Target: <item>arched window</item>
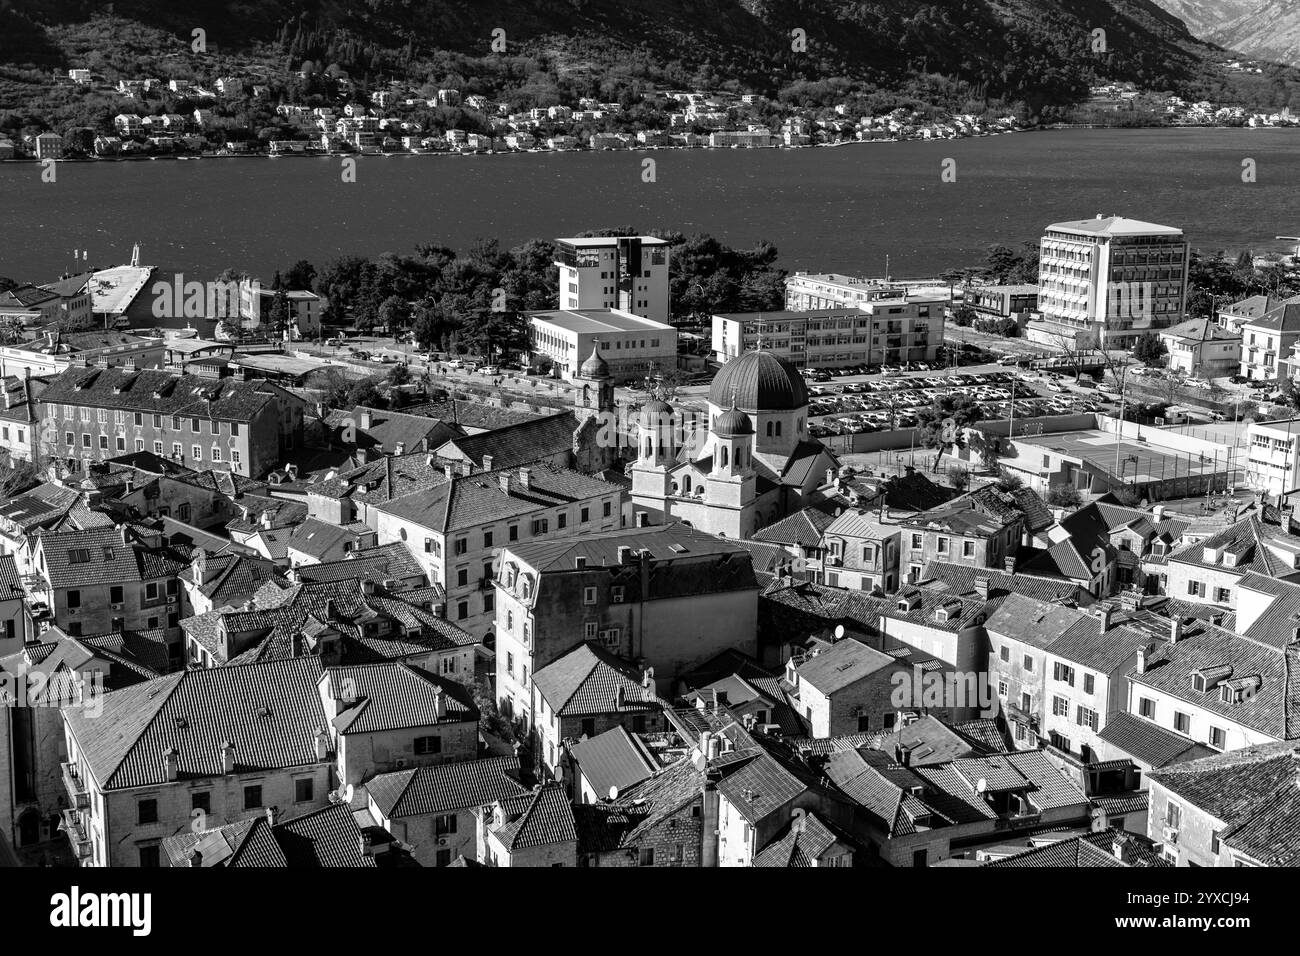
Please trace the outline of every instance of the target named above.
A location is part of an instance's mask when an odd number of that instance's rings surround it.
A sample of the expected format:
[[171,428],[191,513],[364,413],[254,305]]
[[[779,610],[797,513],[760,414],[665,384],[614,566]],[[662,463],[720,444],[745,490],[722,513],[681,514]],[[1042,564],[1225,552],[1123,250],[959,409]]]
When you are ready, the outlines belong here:
[[653,443],[651,439],[647,438],[645,446],[645,450],[644,457],[649,458],[653,457]]
[[691,476],[687,475],[683,477],[683,490],[685,494],[690,494],[692,490],[692,481]]
[[773,424],[770,420],[766,426],[766,433],[767,437],[773,437]]
[[721,454],[720,462],[723,467],[728,466],[728,458],[727,447],[724,445],[720,447],[720,456]]
[[674,480],[671,484],[671,492],[675,495],[679,494],[679,484]]

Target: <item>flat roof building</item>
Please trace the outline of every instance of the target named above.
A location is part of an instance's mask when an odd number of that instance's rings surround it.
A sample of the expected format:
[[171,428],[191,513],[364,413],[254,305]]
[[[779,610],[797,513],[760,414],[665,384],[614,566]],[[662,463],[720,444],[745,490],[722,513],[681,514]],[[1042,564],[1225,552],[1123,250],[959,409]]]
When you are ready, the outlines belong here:
[[571,378],[599,344],[599,355],[606,362],[615,383],[622,383],[644,377],[648,374],[675,370],[677,366],[677,331],[673,326],[619,309],[607,308],[565,309],[529,313],[533,357],[547,356],[565,378]]
[[1128,348],[1145,331],[1166,327],[1182,320],[1186,308],[1189,247],[1181,229],[1116,216],[1102,217],[1049,224],[1040,243],[1039,288],[1038,304],[1046,330],[1057,326],[1067,338],[1086,331],[1095,334],[1109,348]]
[[670,313],[668,276],[669,270],[669,245],[666,240],[649,236],[562,238],[556,240],[559,275],[559,302],[562,310],[616,309],[660,322],[668,322]]

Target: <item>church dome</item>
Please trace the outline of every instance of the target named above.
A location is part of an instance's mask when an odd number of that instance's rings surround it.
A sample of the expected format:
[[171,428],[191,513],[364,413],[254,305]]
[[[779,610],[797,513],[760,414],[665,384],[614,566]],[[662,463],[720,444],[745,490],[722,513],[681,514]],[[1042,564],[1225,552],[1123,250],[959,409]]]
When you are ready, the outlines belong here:
[[713,381],[709,393],[709,402],[716,406],[726,408],[734,404],[742,409],[755,412],[793,411],[807,406],[809,401],[806,385],[797,370],[787,361],[768,351],[747,352],[723,365]]
[[665,423],[669,422],[674,412],[673,408],[667,403],[654,398],[642,407],[640,415],[642,426],[649,428],[656,428]]
[[595,341],[593,345],[593,353],[580,365],[580,377],[587,379],[597,380],[609,377],[609,366],[599,354],[599,342]]
[[720,437],[736,437],[754,434],[752,421],[748,415],[733,405],[731,409],[718,417],[713,428],[714,434]]

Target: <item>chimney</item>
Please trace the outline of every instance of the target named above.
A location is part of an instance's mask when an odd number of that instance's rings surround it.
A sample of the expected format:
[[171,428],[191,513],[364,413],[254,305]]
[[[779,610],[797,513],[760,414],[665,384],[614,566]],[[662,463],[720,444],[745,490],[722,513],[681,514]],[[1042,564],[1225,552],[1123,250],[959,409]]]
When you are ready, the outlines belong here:
[[222,763],[223,773],[229,774],[234,772],[235,768],[235,760],[234,745],[228,741],[224,741],[220,747],[220,754]]
[[1015,573],[1015,556],[1009,555],[1004,558],[1004,568],[1006,574],[1011,575]]
[[405,454],[405,443],[402,441],[397,441],[394,445],[394,455],[401,456]]
[[444,470],[444,474],[447,479],[450,480],[454,478],[454,470],[451,463],[448,462],[443,465]]
[[1116,833],[1112,843],[1112,851],[1115,858],[1120,861],[1125,863],[1129,862],[1130,853],[1128,841],[1120,833]]
[[464,476],[469,476],[473,470],[471,461],[466,460],[460,460],[456,462],[456,468],[459,475]]
[[520,483],[525,490],[529,489],[531,486],[531,469],[528,467],[520,467],[518,473]]
[[359,842],[360,852],[363,857],[373,857],[374,853],[373,835],[364,829],[359,836]]
[[1094,609],[1094,612],[1099,621],[1100,628],[1100,632],[1104,633],[1110,629],[1111,621],[1113,613],[1113,608],[1110,602],[1099,602]]
[[432,469],[435,468],[435,455],[431,452],[426,454],[425,462],[426,468]]
[[833,487],[836,483],[836,474],[834,468],[826,468],[826,484]]
[[977,576],[974,580],[974,590],[981,600],[988,600],[989,596],[990,584],[989,580],[987,576]]
[[375,582],[371,579],[363,579],[361,582],[363,594],[367,596],[372,596],[375,592]]
[[359,413],[359,425],[362,430],[369,430],[372,426],[372,412],[368,409],[362,409]]
[[625,565],[631,563],[632,548],[628,546],[618,546],[617,551],[618,565]]
[[1181,616],[1176,616],[1170,620],[1170,643],[1174,644],[1178,642],[1182,636],[1183,622]]
[[273,826],[277,824],[278,811],[278,807],[272,806],[266,807],[266,820],[269,825]]
[[644,511],[639,511],[635,513],[635,525],[639,528],[648,526],[648,513]]
[[622,710],[626,703],[626,696],[625,689],[622,685],[616,688],[615,703],[615,710]]
[[177,779],[179,770],[179,755],[176,747],[171,747],[163,752],[163,760],[165,773],[165,777],[168,782],[173,782]]
[[1136,654],[1136,665],[1135,670],[1137,674],[1145,674],[1147,661],[1152,648],[1149,646],[1142,646],[1137,649]]
[[134,490],[134,480],[131,475],[127,475],[124,480],[124,492],[128,495],[132,494]]
[[1052,511],[1052,517],[1054,522],[1058,524],[1061,522],[1064,516],[1065,512],[1063,508],[1054,508]]
[[439,721],[447,716],[447,711],[445,694],[441,688],[435,688],[434,693],[434,714]]
[[510,476],[509,472],[501,472],[498,476],[498,480],[500,489],[503,494],[509,495],[510,491]]
[[1154,520],[1159,523],[1163,518],[1165,509],[1163,504],[1158,504],[1153,507],[1152,512]]
[[581,570],[586,568],[588,563],[587,555],[576,555],[574,561],[574,565],[575,569]]
[[484,471],[489,471],[493,469],[494,459],[493,455],[484,454],[482,457],[482,467]]
[[355,449],[355,457],[358,463],[363,465],[367,463],[368,454],[365,448],[359,447]]
[[259,521],[262,528],[269,529],[272,527],[273,517],[270,510],[264,510],[260,516]]

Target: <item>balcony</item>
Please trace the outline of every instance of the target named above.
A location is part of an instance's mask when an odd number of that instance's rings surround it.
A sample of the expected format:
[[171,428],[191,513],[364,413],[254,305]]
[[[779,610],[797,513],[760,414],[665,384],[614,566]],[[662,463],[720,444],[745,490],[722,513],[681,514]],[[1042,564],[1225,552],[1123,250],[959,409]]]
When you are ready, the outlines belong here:
[[477,580],[477,590],[484,591],[489,591],[493,589],[494,578],[489,576],[490,577],[483,577]]
[[78,860],[83,860],[91,857],[93,848],[79,810],[68,809],[61,812],[62,824],[62,829],[67,833],[71,847]]
[[88,809],[90,804],[89,795],[87,788],[80,778],[76,764],[68,762],[61,763],[63,783],[71,803],[78,810]]

